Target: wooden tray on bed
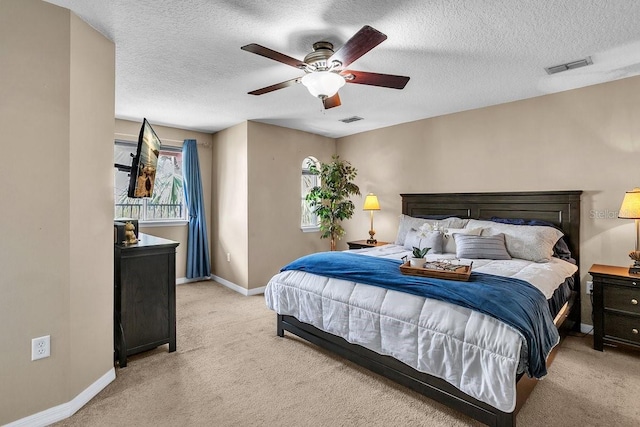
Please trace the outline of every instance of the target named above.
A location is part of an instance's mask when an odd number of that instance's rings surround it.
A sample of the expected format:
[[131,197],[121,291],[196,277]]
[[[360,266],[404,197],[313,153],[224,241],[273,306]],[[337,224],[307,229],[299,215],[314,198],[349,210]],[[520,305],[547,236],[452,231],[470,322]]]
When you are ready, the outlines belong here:
[[421,267],[414,267],[410,266],[410,262],[406,262],[399,267],[402,274],[416,276],[429,277],[443,279],[462,281],[468,281],[471,273],[472,265],[461,265],[453,270],[445,270]]

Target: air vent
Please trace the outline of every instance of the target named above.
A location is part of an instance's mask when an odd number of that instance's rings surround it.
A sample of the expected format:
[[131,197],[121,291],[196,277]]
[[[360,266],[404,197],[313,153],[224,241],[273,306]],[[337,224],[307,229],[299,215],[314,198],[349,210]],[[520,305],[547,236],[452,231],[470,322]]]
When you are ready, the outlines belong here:
[[345,119],[340,119],[341,122],[346,123],[351,123],[356,121],[363,120],[363,118],[361,117],[355,116],[351,116],[353,117],[343,118]]
[[549,75],[570,70],[587,66],[593,64],[592,60],[590,56],[580,60],[574,61],[564,64],[557,65],[545,68],[545,70]]

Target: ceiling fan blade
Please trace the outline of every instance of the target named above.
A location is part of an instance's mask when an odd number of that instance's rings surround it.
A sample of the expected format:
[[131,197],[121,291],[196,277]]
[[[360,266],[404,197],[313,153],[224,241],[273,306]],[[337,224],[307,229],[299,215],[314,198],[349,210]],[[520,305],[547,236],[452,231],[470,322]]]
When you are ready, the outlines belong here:
[[325,109],[328,109],[340,106],[341,104],[340,98],[337,92],[334,96],[325,98],[323,100],[323,104]]
[[241,47],[241,49],[246,51],[260,55],[265,57],[285,64],[297,68],[305,68],[307,64],[301,61],[278,52],[260,45],[253,43]]
[[[399,89],[403,89],[411,77],[376,73],[350,70],[343,70],[340,74],[344,76],[347,83],[352,83]],[[354,78],[349,78],[350,74]]]
[[299,82],[301,78],[299,77],[294,79],[293,79],[276,84],[266,87],[249,92],[248,94],[256,95],[260,95],[291,86]]
[[388,36],[367,25],[365,25],[353,36],[336,52],[332,55],[329,61],[333,61],[336,60],[342,62],[342,67],[346,67],[385,40]]

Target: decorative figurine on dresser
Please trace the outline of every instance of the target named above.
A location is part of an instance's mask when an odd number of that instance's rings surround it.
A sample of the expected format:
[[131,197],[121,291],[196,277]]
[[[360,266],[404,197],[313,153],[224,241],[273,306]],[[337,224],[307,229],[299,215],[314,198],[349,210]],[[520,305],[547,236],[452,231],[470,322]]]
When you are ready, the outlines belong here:
[[128,244],[134,244],[138,242],[138,240],[135,233],[135,227],[132,222],[128,221],[125,225],[125,243]]
[[[179,243],[139,232],[137,238],[128,236],[124,242],[114,244],[114,356],[120,367],[126,367],[128,356],[152,349],[167,343],[169,352],[176,351],[175,251]],[[135,243],[128,243],[135,238]]]

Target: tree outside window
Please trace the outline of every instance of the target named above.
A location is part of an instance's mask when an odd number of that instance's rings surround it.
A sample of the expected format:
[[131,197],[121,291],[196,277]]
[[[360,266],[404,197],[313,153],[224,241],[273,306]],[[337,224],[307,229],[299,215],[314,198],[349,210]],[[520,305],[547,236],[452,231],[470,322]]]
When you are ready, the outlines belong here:
[[[114,218],[131,218],[144,222],[186,220],[187,216],[184,200],[182,166],[182,151],[178,148],[162,148],[159,155],[153,194],[151,198],[131,198],[127,196],[129,181],[129,173],[116,170],[114,178],[115,203]],[[136,144],[126,142],[116,141],[114,149],[114,160],[115,164],[131,165],[132,154],[135,156]]]
[[301,227],[303,231],[319,231],[319,219],[310,205],[310,201],[306,201],[306,197],[313,187],[319,186],[319,176],[311,173],[310,166],[314,164],[317,168],[321,167],[319,161],[313,157],[309,156],[303,160],[302,164],[301,185]]

